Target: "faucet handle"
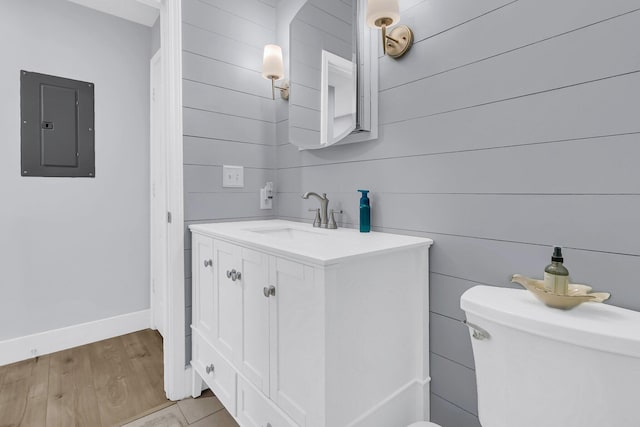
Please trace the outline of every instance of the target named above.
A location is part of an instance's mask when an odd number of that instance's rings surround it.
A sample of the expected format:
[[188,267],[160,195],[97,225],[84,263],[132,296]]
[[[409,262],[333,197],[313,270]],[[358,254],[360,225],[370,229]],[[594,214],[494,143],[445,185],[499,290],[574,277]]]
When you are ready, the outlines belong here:
[[344,212],[341,210],[337,210],[331,209],[330,212],[330,217],[329,222],[327,228],[330,229],[338,229],[337,224],[334,217],[334,213],[342,214]]
[[313,227],[319,227],[321,226],[321,222],[320,209],[318,208],[314,209],[308,209],[309,212],[315,212],[316,214],[313,223]]

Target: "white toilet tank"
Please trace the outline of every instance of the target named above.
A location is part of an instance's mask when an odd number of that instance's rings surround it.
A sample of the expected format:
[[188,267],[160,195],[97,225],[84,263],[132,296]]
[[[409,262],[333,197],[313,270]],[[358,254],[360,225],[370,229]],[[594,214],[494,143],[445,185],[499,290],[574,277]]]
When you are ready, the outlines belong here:
[[461,307],[466,313],[467,322],[488,332],[490,338],[484,339],[471,338],[475,361],[478,395],[478,407],[480,423],[484,427],[640,427],[640,313],[604,304],[585,303],[568,311],[548,308],[527,291],[476,285],[461,296]]

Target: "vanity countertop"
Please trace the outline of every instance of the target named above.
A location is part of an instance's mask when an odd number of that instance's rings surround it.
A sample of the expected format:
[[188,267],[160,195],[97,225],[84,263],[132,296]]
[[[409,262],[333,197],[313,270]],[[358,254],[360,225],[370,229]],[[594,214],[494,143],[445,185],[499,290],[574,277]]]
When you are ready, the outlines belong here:
[[239,244],[258,249],[268,250],[274,253],[319,265],[331,265],[342,261],[346,259],[423,246],[428,247],[433,243],[432,239],[411,236],[377,232],[361,233],[357,229],[343,228],[333,229],[314,228],[311,224],[281,220],[231,222],[189,225],[191,231]]

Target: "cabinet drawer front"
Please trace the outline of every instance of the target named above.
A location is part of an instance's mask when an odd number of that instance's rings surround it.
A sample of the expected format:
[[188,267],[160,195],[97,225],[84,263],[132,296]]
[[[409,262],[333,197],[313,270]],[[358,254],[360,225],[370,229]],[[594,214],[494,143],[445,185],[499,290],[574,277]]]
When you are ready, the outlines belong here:
[[285,415],[265,396],[246,381],[242,377],[238,377],[238,407],[237,418],[243,427],[266,427],[269,425],[272,427],[301,427]]
[[201,377],[229,412],[235,416],[236,412],[236,380],[237,376],[236,372],[229,363],[223,359],[217,351],[199,335],[197,331],[194,331],[193,342],[193,366]]

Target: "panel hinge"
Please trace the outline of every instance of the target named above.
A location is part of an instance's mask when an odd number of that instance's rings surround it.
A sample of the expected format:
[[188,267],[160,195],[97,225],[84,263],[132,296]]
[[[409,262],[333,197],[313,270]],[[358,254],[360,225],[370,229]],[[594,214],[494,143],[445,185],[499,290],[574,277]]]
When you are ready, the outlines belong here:
[[167,219],[168,223],[172,223],[172,216],[171,212],[167,212]]

